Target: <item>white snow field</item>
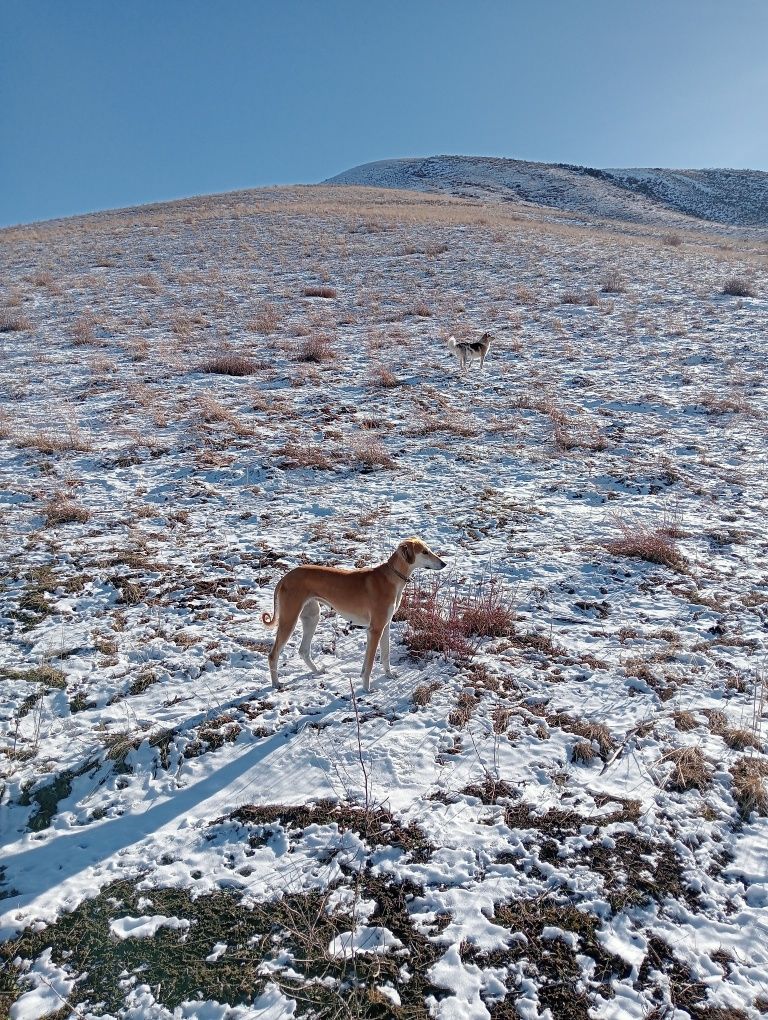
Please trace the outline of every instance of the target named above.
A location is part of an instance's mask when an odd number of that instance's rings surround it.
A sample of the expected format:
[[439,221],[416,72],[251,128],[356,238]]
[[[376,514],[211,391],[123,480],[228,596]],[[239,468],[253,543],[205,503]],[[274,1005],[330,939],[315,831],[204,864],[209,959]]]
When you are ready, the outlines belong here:
[[[751,1020],[768,1012],[768,758],[765,754],[768,591],[765,346],[768,305],[768,248],[752,231],[680,229],[680,220],[568,222],[537,205],[334,185],[236,193],[1,230],[0,607],[0,1014],[12,1017],[230,1018],[334,1017]],[[373,565],[414,532],[449,561],[449,570],[413,583],[393,629],[393,680],[375,671],[369,695],[359,685],[365,635],[324,612],[314,646],[325,673],[308,674],[291,640],[273,691],[265,658],[272,637],[260,621],[281,574],[300,562]],[[488,331],[495,336],[484,370],[460,374],[443,341]]]

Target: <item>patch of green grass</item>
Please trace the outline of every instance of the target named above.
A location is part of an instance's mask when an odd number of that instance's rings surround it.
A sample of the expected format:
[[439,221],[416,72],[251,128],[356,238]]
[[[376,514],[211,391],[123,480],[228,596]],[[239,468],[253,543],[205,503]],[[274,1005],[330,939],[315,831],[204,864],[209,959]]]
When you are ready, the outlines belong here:
[[[185,1000],[210,999],[235,1005],[253,1001],[272,979],[297,1003],[297,1016],[382,1018],[394,1016],[392,1002],[375,993],[375,983],[393,982],[403,1002],[396,1015],[415,1020],[428,1020],[425,995],[441,993],[426,979],[426,972],[443,951],[413,927],[406,904],[413,890],[366,874],[360,878],[359,895],[377,902],[370,924],[385,926],[405,945],[405,954],[357,954],[352,960],[330,955],[329,946],[337,936],[352,929],[351,916],[329,910],[329,890],[287,895],[267,903],[244,906],[230,889],[193,897],[188,890],[172,888],[138,890],[133,882],[116,881],[42,931],[27,931],[14,941],[0,945],[0,962],[34,958],[51,946],[53,960],[81,977],[72,990],[70,1006],[82,1004],[117,1013],[124,1004],[121,976],[138,973],[142,982],[159,989],[162,1003],[171,1010]],[[110,920],[126,916],[139,916],[147,912],[186,919],[191,925],[183,932],[161,927],[151,939],[119,939],[110,932]],[[301,978],[283,978],[280,969],[266,977],[258,972],[263,962],[285,957]],[[214,962],[206,961],[216,942],[225,942],[228,950]],[[141,895],[152,899],[151,908],[137,906]],[[11,974],[7,1002],[12,1002],[12,967],[0,968]],[[404,963],[413,976],[405,982],[400,971]]]
[[98,763],[89,761],[76,770],[65,770],[52,777],[51,781],[31,793],[28,789],[23,792],[18,802],[21,806],[37,805],[37,809],[26,824],[29,831],[38,832],[49,827],[52,819],[58,809],[59,802],[71,794],[73,779],[95,769]]
[[248,824],[262,826],[279,825],[285,830],[298,833],[310,825],[321,825],[336,824],[341,832],[352,831],[359,833],[371,844],[393,846],[411,853],[414,859],[426,860],[434,848],[429,843],[423,831],[415,824],[403,825],[386,809],[378,807],[367,810],[363,808],[328,800],[320,800],[314,804],[290,806],[284,805],[243,805],[229,816],[234,820]]
[[[595,992],[605,998],[612,998],[614,993],[610,983],[612,978],[626,978],[630,971],[629,965],[619,957],[606,951],[596,937],[601,921],[569,904],[537,900],[518,900],[498,907],[493,922],[525,937],[525,941],[513,940],[508,947],[488,954],[477,953],[471,945],[463,945],[463,958],[476,960],[486,966],[500,966],[514,964],[536,982],[541,1011],[548,1008],[557,1020],[589,1020]],[[511,988],[505,999],[490,1006],[490,1013],[494,1020],[517,1016],[515,1002],[518,996],[515,988]],[[559,937],[549,938],[545,931],[548,927],[574,933],[579,943],[574,947]],[[589,955],[596,963],[595,971],[587,981],[578,959],[579,954]]]

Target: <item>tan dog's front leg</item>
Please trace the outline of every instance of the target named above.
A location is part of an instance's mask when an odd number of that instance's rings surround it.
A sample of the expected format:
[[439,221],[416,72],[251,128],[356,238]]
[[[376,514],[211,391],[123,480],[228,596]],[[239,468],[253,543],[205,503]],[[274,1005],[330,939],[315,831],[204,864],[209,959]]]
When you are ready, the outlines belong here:
[[383,630],[383,628],[379,627],[369,626],[368,631],[367,645],[362,672],[363,687],[366,692],[370,690],[370,679],[376,654]]
[[395,675],[391,669],[390,660],[390,626],[388,623],[382,631],[380,643],[381,657],[381,661],[384,674],[388,677],[394,677]]

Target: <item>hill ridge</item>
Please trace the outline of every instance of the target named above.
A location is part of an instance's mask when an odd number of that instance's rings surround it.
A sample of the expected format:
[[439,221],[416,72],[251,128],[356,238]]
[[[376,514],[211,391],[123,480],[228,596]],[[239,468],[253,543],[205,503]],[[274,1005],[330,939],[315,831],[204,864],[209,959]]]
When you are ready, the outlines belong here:
[[526,202],[587,216],[656,224],[682,219],[737,227],[768,228],[768,171],[723,168],[699,169],[679,168],[597,168],[565,163],[548,163],[493,157],[441,155],[376,161],[353,167],[323,182],[333,184],[357,184],[425,191],[438,191],[464,197]]

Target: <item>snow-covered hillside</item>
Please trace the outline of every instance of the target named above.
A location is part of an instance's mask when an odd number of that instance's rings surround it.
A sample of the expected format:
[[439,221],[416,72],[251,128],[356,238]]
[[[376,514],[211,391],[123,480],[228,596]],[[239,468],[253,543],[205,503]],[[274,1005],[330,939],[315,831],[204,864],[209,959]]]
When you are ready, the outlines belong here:
[[[768,810],[766,732],[768,588],[765,337],[768,273],[763,250],[703,234],[668,236],[668,228],[584,228],[501,203],[336,186],[246,192],[0,231],[0,1016],[212,1020],[361,1017],[455,1020],[759,1020],[768,1006]],[[325,613],[314,650],[327,673],[309,675],[292,640],[274,691],[265,661],[271,638],[260,619],[283,572],[302,562],[372,565],[415,532],[449,561],[438,591],[415,585],[393,631],[393,679],[376,672],[370,694],[358,684],[365,635]],[[475,338],[489,329],[495,336],[484,371],[460,375],[444,338]]]
[[329,183],[349,184],[443,192],[468,197],[533,203],[589,217],[610,218],[652,224],[670,224],[695,218],[738,227],[768,228],[768,173],[748,170],[602,169],[484,157],[436,156],[426,158],[394,159],[361,165],[331,178]]

